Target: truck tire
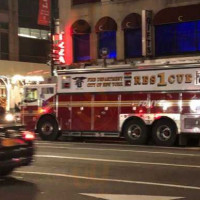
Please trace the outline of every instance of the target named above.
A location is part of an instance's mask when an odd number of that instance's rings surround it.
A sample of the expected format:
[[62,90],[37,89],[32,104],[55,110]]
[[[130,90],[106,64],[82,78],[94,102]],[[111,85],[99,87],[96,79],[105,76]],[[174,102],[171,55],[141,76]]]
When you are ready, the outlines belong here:
[[152,138],[155,144],[159,146],[173,146],[176,140],[177,134],[177,128],[174,122],[170,120],[166,119],[160,119],[160,120],[156,122],[153,126],[152,131]]
[[10,167],[6,168],[0,169],[0,176],[6,176],[12,173],[14,169],[13,167]]
[[57,122],[51,117],[47,116],[49,117],[45,117],[40,120],[38,124],[38,128],[37,129],[40,136],[42,140],[47,140],[52,141],[57,140],[58,136],[59,138],[58,126]]
[[138,145],[142,145],[146,143],[147,141],[147,129],[146,124],[142,121],[138,119],[133,119],[129,121],[125,124],[124,133],[124,135],[127,141],[131,144]]

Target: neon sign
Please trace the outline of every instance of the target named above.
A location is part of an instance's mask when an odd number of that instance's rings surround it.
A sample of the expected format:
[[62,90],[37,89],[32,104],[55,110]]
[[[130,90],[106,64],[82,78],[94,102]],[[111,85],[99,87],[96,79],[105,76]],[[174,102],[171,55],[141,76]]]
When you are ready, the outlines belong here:
[[53,35],[52,39],[53,41],[53,47],[52,58],[55,65],[61,65],[66,63],[65,56],[65,48],[64,35],[62,32],[61,34],[57,34]]

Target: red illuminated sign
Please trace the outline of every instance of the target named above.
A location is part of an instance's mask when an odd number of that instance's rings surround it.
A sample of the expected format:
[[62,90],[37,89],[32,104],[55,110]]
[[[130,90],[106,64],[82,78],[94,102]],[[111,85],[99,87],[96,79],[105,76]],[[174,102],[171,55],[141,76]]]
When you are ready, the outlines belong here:
[[50,20],[50,0],[39,0],[39,5],[38,20],[38,24],[40,25],[49,26]]
[[65,58],[65,49],[64,34],[60,33],[62,34],[57,34],[53,35],[53,50],[52,55],[54,64],[57,65],[61,65],[66,63]]

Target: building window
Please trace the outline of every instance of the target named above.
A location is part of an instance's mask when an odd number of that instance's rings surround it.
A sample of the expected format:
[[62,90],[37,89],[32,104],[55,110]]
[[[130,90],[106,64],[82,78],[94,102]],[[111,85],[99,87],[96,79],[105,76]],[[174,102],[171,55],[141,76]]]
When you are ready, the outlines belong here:
[[8,33],[4,33],[0,32],[0,60],[8,60],[9,58],[9,50],[8,39],[9,41],[8,37]]
[[8,0],[0,0],[0,10],[8,10]]
[[101,2],[101,0],[72,0],[72,5],[75,5],[87,3],[92,3]]
[[90,59],[90,36],[89,34],[85,34],[81,35],[74,34],[73,37],[74,56],[74,62],[78,62],[91,60]]
[[140,57],[142,56],[142,38],[141,21],[141,17],[139,14],[135,13],[130,13],[132,14],[127,15],[122,22],[121,27],[123,31],[124,29],[124,42],[125,58],[129,58]]
[[141,29],[128,29],[124,30],[124,37],[125,53],[125,58],[129,58],[140,57],[142,56],[142,36]]
[[45,94],[53,94],[54,92],[54,88],[52,87],[48,87],[46,88],[42,88],[42,92],[40,93]]
[[108,51],[108,58],[111,59],[115,59],[116,57],[116,31],[108,31],[104,32],[99,32],[98,35],[98,50],[99,56],[97,57],[102,58],[101,54],[101,50],[104,48],[106,48]]
[[[39,0],[27,0],[29,1],[23,0],[17,0],[18,2],[18,21],[19,27],[23,27],[37,29],[49,30],[49,26],[44,25],[39,25],[38,22],[38,18]],[[56,2],[56,0],[52,0],[52,15],[56,14],[54,13],[57,12],[53,9],[57,9]],[[56,16],[52,16],[54,17]]]
[[177,23],[163,25],[159,25],[155,27],[155,40],[156,56],[162,56],[176,54],[199,52],[200,50],[200,21],[193,21],[189,22]]
[[47,40],[34,39],[25,37],[19,37],[19,61],[25,62],[42,63],[46,63],[48,58],[48,56],[50,49],[50,42]]
[[91,28],[87,21],[83,20],[76,20],[72,25],[73,48],[74,62],[80,62],[89,61],[90,59],[90,38]]
[[18,36],[23,37],[38,39],[48,40],[49,31],[45,30],[36,29],[24,28],[20,27],[19,29],[18,27]]
[[9,25],[8,23],[0,22],[0,29],[8,29]]
[[116,37],[117,25],[115,21],[111,18],[107,16],[102,18],[96,23],[95,30],[98,36],[98,57],[101,58],[102,58],[101,52],[105,47],[108,51],[108,55],[107,57],[111,59],[115,59],[117,57],[116,44]]
[[30,35],[31,37],[41,39],[41,31],[37,29],[30,29]]

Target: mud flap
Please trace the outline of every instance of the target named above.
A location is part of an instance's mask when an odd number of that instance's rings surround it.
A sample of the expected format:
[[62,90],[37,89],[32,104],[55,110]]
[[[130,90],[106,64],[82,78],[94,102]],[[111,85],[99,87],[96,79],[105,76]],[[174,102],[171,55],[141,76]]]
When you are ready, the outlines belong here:
[[180,134],[179,137],[179,142],[178,140],[179,146],[186,146],[188,142],[188,140],[186,135]]

